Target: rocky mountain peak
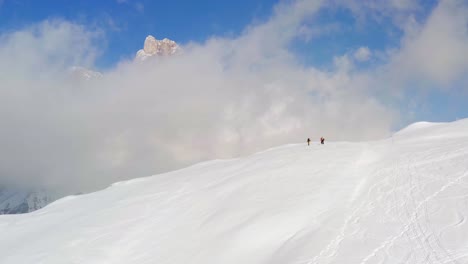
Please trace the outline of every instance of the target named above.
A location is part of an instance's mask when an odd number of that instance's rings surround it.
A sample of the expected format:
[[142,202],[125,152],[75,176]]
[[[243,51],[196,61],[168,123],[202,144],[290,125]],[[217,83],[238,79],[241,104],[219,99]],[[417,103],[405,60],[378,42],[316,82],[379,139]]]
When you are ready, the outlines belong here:
[[165,38],[161,40],[157,40],[154,36],[150,35],[146,37],[144,44],[144,48],[138,51],[136,55],[137,60],[143,61],[150,57],[155,56],[169,56],[175,54],[180,51],[180,48],[176,42],[169,39]]
[[74,66],[70,68],[69,73],[72,78],[79,81],[88,81],[98,79],[103,77],[102,73],[95,71],[90,70],[86,68],[77,66]]

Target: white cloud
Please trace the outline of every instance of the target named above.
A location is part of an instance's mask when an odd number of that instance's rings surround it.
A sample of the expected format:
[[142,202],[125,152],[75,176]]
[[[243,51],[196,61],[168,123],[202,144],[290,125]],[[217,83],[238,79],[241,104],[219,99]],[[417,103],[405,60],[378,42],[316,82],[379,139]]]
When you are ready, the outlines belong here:
[[335,0],[330,2],[330,4],[344,6],[348,8],[356,14],[360,16],[369,16],[375,19],[378,16],[390,16],[394,17],[403,14],[407,14],[421,9],[421,2],[423,1],[417,0]]
[[369,60],[372,54],[369,48],[367,47],[361,47],[355,51],[354,54],[354,58],[358,61],[365,61]]
[[202,160],[231,157],[250,153],[280,144],[303,141],[306,137],[317,138],[323,135],[331,140],[351,140],[380,138],[388,135],[396,114],[376,98],[369,89],[370,75],[356,71],[348,55],[337,57],[336,70],[326,71],[300,64],[287,46],[300,35],[303,20],[315,14],[321,6],[319,1],[298,1],[291,4],[281,3],[266,23],[249,26],[240,36],[229,38],[214,37],[203,43],[192,43],[185,46],[183,53],[178,56],[140,63],[125,61],[107,72],[103,78],[92,82],[74,83],[62,76],[69,65],[91,65],[96,53],[96,34],[81,26],[64,21],[46,22],[31,28],[1,36],[0,47],[0,119],[3,123],[0,132],[0,176],[3,181],[39,182],[43,184],[60,186],[67,191],[85,191],[97,189],[117,180],[148,175],[180,167]]
[[341,25],[337,23],[330,23],[328,24],[324,24],[316,25],[312,26],[303,24],[299,27],[298,36],[300,38],[307,42],[309,42],[313,39],[339,32],[341,30]]
[[390,6],[397,9],[402,10],[413,10],[418,9],[418,2],[414,0],[391,0],[390,2]]
[[409,21],[410,22],[406,28],[406,35],[402,42],[401,48],[392,55],[391,62],[389,66],[396,77],[401,81],[421,80],[425,82],[434,82],[442,87],[450,86],[450,84],[463,78],[468,72],[468,5],[465,1],[450,0],[445,1],[441,1],[428,18],[423,23],[419,24],[413,20]]
[[355,16],[358,22],[357,25],[368,23],[369,21],[372,23],[379,23],[382,27],[388,20],[392,20],[394,25],[401,28],[407,21],[408,17],[416,14],[420,15],[424,13],[423,2],[422,0],[330,0],[325,3],[333,8],[337,6],[343,7],[351,11]]
[[[131,6],[133,6],[137,12],[138,11],[139,13],[143,13],[144,11],[144,4],[140,2],[133,2]],[[131,3],[130,0],[117,0],[115,1],[119,4],[129,4]]]

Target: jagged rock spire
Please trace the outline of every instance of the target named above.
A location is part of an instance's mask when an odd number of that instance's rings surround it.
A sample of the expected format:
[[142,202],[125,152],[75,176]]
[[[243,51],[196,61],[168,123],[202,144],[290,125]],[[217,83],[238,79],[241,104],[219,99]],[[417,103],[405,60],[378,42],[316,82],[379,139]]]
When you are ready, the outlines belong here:
[[173,55],[180,51],[180,48],[176,42],[166,38],[162,39],[161,41],[150,35],[146,37],[144,44],[144,48],[139,50],[136,55],[136,60],[144,61],[150,57],[155,56],[166,56]]

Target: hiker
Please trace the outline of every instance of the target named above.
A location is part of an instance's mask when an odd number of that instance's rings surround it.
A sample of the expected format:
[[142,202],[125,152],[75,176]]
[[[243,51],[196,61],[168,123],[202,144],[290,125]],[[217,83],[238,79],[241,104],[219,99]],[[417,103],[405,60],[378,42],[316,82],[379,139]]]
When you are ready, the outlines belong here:
[[320,139],[321,144],[324,144],[325,139],[322,137]]
[[310,138],[308,138],[307,141],[308,146],[310,146],[310,142],[311,142]]

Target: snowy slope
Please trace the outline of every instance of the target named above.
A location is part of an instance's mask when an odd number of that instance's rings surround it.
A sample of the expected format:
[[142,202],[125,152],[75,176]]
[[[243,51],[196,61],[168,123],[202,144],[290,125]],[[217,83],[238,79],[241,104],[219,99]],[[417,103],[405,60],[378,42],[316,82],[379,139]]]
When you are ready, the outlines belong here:
[[174,172],[118,183],[100,192],[61,199],[42,209],[29,214],[0,216],[0,263],[120,263],[131,264],[156,263],[161,264],[212,263],[235,264],[264,263],[275,264],[298,263],[468,263],[468,128],[468,119],[446,124],[414,124],[386,140],[360,143],[330,142],[323,146],[316,144],[308,147],[304,144],[288,145],[272,149],[244,158],[206,162]]

